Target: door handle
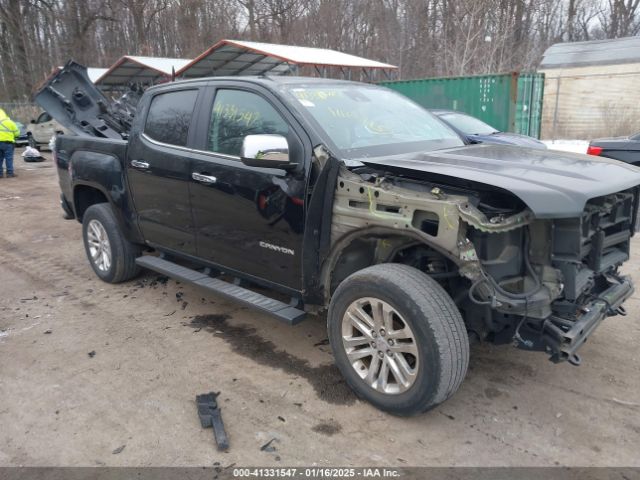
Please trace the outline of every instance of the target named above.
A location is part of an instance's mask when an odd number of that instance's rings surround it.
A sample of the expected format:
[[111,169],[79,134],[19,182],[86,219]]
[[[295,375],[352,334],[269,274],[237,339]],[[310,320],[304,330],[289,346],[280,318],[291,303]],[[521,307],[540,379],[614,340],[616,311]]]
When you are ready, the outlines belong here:
[[147,169],[150,167],[149,163],[142,161],[136,160],[132,160],[130,163],[132,167],[138,168],[141,169]]
[[197,181],[206,184],[215,184],[217,181],[216,177],[193,172],[195,173],[192,173],[192,178]]

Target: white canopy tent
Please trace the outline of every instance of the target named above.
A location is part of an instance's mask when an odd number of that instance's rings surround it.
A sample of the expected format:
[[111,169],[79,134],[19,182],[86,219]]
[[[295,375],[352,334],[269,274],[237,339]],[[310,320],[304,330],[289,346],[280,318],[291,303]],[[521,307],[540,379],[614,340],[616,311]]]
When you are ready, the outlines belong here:
[[138,56],[123,56],[100,76],[95,82],[99,87],[110,88],[125,87],[131,83],[141,83],[146,85],[155,83],[159,80],[170,78],[173,70],[177,71],[181,69],[192,60],[187,59],[167,58],[162,58]]
[[301,67],[306,67],[319,76],[327,76],[327,70],[336,71],[346,78],[350,78],[353,72],[368,79],[372,77],[374,72],[381,72],[387,79],[392,72],[399,70],[396,66],[328,49],[232,40],[225,39],[218,42],[176,72],[176,77],[187,78],[196,78],[208,76],[226,76],[298,73]]

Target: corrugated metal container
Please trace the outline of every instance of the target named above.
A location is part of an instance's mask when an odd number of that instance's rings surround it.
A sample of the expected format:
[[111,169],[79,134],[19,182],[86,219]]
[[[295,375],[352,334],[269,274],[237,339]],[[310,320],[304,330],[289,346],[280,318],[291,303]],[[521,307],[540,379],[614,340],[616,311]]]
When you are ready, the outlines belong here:
[[544,88],[544,74],[536,73],[538,74],[519,74],[517,82],[517,97],[514,132],[531,136],[540,139]]
[[467,113],[484,121],[499,130],[523,133],[535,136],[539,135],[542,99],[543,76],[536,74],[527,74],[510,73],[506,74],[431,78],[415,80],[384,82],[380,83],[405,95],[426,108],[455,110]]

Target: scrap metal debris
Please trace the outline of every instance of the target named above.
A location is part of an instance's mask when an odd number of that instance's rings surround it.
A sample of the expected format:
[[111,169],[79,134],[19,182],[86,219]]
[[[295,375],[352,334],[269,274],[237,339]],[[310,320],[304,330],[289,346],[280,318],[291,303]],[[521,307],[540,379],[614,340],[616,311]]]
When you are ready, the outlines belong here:
[[206,394],[196,395],[196,400],[198,415],[203,428],[212,427],[219,452],[229,449],[229,443],[221,416],[221,410],[218,406],[216,398],[220,393],[211,392]]
[[126,445],[121,445],[121,446],[117,448],[112,451],[112,454],[118,454],[122,452],[125,449]]
[[276,447],[271,444],[275,441],[276,441],[276,438],[271,438],[268,442],[261,446],[260,450],[263,451],[270,452],[274,452],[276,451]]

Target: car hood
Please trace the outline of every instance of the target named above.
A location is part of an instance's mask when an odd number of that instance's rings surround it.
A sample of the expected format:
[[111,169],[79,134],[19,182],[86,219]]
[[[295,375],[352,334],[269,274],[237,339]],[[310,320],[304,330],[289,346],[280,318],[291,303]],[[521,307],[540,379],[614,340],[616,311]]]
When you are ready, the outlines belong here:
[[505,132],[499,132],[489,135],[468,135],[468,138],[472,141],[480,143],[484,143],[508,145],[515,145],[533,148],[546,149],[546,145],[535,138],[520,134]]
[[512,193],[522,200],[538,218],[562,218],[580,216],[589,199],[631,188],[640,185],[640,169],[625,163],[610,159],[579,154],[510,146],[482,144],[422,153],[413,153],[382,157],[357,159],[362,163],[389,167],[401,170],[410,177],[412,172],[419,172],[421,177],[429,173],[476,182],[500,188]]

